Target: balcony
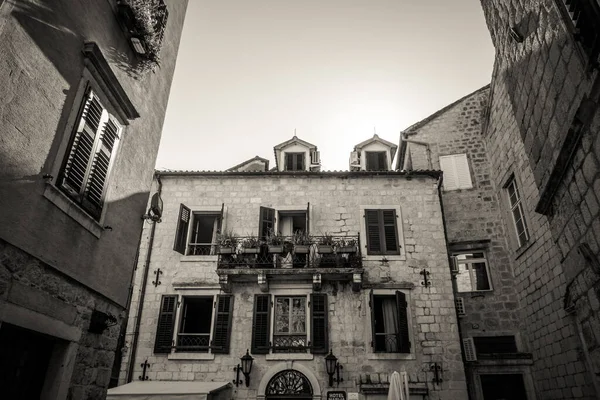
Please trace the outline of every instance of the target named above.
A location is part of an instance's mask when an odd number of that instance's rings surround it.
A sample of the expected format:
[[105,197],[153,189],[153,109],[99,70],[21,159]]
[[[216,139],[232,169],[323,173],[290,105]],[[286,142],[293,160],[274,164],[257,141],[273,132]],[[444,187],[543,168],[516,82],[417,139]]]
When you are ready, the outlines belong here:
[[278,237],[277,243],[265,240],[259,240],[255,237],[239,237],[231,238],[232,246],[218,246],[213,250],[218,254],[217,271],[223,289],[227,291],[232,281],[250,281],[257,280],[262,289],[268,290],[268,280],[282,280],[307,281],[312,282],[315,290],[320,290],[322,279],[328,280],[343,281],[351,280],[355,283],[359,283],[362,279],[362,260],[359,236],[311,236],[301,243],[294,243],[294,237]]

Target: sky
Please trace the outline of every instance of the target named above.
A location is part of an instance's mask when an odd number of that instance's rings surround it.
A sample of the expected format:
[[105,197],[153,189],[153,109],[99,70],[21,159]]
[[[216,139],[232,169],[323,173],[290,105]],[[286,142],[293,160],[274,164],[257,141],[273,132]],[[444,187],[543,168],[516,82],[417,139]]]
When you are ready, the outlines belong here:
[[349,155],[355,145],[377,134],[385,139],[398,144],[401,131],[467,94],[489,83],[492,71],[494,52],[479,0],[218,0],[189,0],[156,168],[180,170],[224,170],[257,155],[269,159],[274,167],[273,146],[290,139],[294,135],[317,146],[321,154],[322,170],[347,170]]

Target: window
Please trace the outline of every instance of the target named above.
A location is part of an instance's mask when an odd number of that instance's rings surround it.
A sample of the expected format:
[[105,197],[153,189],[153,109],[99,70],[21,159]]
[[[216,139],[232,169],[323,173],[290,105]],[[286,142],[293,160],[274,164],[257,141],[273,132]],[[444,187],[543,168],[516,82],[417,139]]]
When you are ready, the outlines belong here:
[[387,163],[387,157],[385,151],[378,152],[374,152],[366,151],[366,171],[384,171],[388,170]]
[[443,185],[445,190],[468,189],[473,187],[467,158],[467,154],[457,154],[453,155],[439,156],[440,168],[443,172]]
[[174,250],[184,255],[215,255],[215,246],[217,235],[221,230],[224,210],[223,204],[220,213],[208,211],[204,212],[198,211],[193,212],[183,204],[181,204],[176,235],[175,238]]
[[367,254],[372,255],[389,255],[400,254],[400,247],[398,237],[396,209],[380,209],[376,210],[370,209],[365,209],[365,217],[366,233],[367,245]]
[[110,114],[92,89],[88,87],[86,94],[80,109],[74,133],[71,138],[67,155],[59,175],[59,187],[96,220],[100,219],[104,201],[109,174],[112,167],[122,132],[122,127],[115,117]]
[[269,232],[277,232],[284,236],[292,236],[295,232],[307,233],[309,229],[310,202],[304,211],[299,209],[294,210],[277,210],[267,207],[260,207],[259,222],[259,238],[265,240]]
[[518,246],[521,247],[527,243],[529,239],[529,235],[527,225],[524,214],[523,205],[517,183],[513,175],[506,186],[509,204],[515,229]]
[[406,295],[400,291],[396,291],[395,294],[383,295],[374,295],[371,290],[369,303],[371,310],[372,340],[371,345],[374,352],[383,353],[410,353],[411,344],[409,338],[407,306]]
[[489,272],[484,252],[475,252],[471,253],[453,254],[455,265],[455,276],[458,292],[466,292],[485,291],[492,290],[489,278]]
[[[278,353],[293,353],[310,351],[321,354],[328,352],[327,319],[327,294],[314,293],[309,295],[291,295],[287,296],[255,295],[254,308],[254,319],[252,335],[252,352],[257,354]],[[271,308],[271,301],[275,302]]]
[[[172,346],[177,352],[229,353],[229,348],[233,310],[233,296],[229,295],[203,296],[185,296],[181,298],[181,304],[177,303],[180,298],[176,295],[163,295],[161,303],[161,307],[158,320],[154,353],[171,353]],[[173,336],[176,318],[176,314],[179,309],[179,324],[177,333]]]
[[478,337],[473,337],[475,347],[478,357],[482,358],[483,355],[487,354],[502,353],[506,354],[517,353],[517,348],[516,341],[514,336],[480,336]]
[[305,153],[285,153],[285,171],[305,171]]

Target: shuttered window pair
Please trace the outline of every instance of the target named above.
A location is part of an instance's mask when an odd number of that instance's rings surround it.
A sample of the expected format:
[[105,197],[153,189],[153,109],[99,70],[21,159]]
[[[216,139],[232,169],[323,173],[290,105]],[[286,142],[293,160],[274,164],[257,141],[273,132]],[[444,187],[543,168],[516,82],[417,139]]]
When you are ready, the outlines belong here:
[[222,204],[221,213],[197,211],[193,212],[185,205],[181,203],[174,245],[174,250],[183,255],[214,255],[216,251],[216,243],[217,235],[221,232],[224,210],[224,204]]
[[285,171],[305,171],[305,153],[285,153]]
[[[211,296],[183,297],[180,305],[177,295],[163,295],[159,315],[155,340],[154,353],[170,353],[174,347],[175,351],[196,352],[229,353],[230,340],[232,323],[234,298],[230,295],[217,295],[215,299]],[[176,337],[174,337],[175,324],[177,311],[181,306],[179,327]],[[210,332],[211,323],[214,328]]]
[[469,167],[468,159],[466,154],[456,154],[452,155],[439,156],[440,168],[443,172],[443,184],[444,190],[468,189],[473,187]]
[[75,131],[71,140],[69,151],[59,178],[60,187],[64,191],[94,218],[100,220],[110,169],[113,163],[122,131],[122,127],[103,105],[98,97],[92,90],[88,89],[80,111]]
[[371,345],[374,352],[387,353],[410,353],[411,344],[409,336],[407,303],[405,294],[399,291],[389,295],[374,295],[371,289],[369,303],[371,310],[372,338]]
[[367,245],[367,254],[372,255],[389,255],[400,254],[400,247],[398,238],[397,219],[396,211],[393,209],[383,209],[369,210],[365,210],[365,217]]
[[384,171],[388,170],[387,164],[387,160],[386,151],[380,152],[366,152],[366,171]]
[[[264,354],[282,352],[288,353],[295,352],[305,352],[308,348],[314,354],[326,354],[329,350],[327,313],[328,315],[327,294],[314,293],[309,296],[308,315],[307,317],[306,296],[272,296],[268,294],[255,295],[251,351],[255,354]],[[310,319],[310,328],[307,332],[306,317]],[[273,331],[271,335],[271,321],[273,317]]]

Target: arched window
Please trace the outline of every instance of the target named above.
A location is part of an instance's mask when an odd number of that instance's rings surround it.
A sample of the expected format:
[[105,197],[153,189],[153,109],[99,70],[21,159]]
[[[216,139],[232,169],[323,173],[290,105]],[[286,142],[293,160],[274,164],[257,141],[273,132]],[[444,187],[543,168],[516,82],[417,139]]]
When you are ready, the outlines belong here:
[[309,381],[305,375],[295,370],[289,369],[278,373],[269,381],[264,395],[270,400],[286,398],[301,399],[312,399],[313,390]]

